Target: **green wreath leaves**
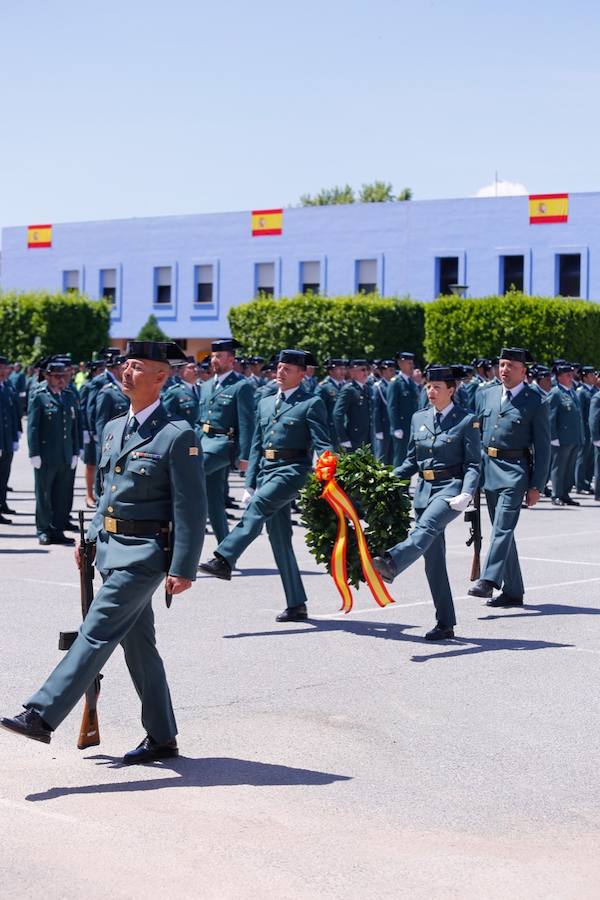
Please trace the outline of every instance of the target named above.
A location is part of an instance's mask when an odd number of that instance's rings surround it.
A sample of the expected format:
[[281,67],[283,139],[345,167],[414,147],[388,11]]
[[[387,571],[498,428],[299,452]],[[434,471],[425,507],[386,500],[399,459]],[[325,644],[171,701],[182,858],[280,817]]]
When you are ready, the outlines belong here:
[[[355,451],[339,455],[335,477],[340,486],[352,500],[360,517],[364,522],[364,533],[371,556],[380,555],[386,550],[405,539],[410,528],[411,516],[411,502],[407,492],[408,483],[395,476],[391,468],[380,463],[368,448],[362,447]],[[300,506],[302,522],[306,528],[305,538],[307,546],[318,563],[324,563],[329,573],[332,552],[337,534],[337,517],[327,502],[322,499],[323,484],[312,474],[300,495]],[[357,588],[364,579],[358,551],[358,544],[352,524],[348,523],[347,575],[349,583]]]

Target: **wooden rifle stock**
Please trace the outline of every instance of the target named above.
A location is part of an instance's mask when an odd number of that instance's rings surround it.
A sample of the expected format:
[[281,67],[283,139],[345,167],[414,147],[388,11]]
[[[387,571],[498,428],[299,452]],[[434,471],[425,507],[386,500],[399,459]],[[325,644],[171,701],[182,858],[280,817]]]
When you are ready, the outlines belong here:
[[479,487],[475,493],[473,501],[473,509],[465,512],[465,521],[469,522],[470,526],[470,534],[466,544],[468,546],[473,546],[473,556],[470,575],[470,581],[477,581],[480,577],[480,558],[482,542],[480,501],[481,495]]
[[[84,701],[84,707],[77,745],[80,750],[100,744],[100,737],[97,710],[97,701],[100,690],[100,680],[102,676],[98,675],[86,691]],[[93,600],[93,543],[86,540],[84,515],[83,511],[79,511],[80,545],[80,583],[82,618],[85,619]]]

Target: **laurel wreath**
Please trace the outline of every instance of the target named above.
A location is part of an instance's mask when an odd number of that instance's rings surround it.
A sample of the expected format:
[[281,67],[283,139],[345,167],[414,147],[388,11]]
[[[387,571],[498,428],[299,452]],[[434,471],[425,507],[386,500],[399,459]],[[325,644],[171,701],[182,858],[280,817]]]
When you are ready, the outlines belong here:
[[[411,521],[411,502],[407,492],[408,482],[395,476],[391,468],[380,463],[368,448],[363,447],[353,452],[339,455],[335,477],[340,486],[352,500],[363,523],[363,530],[371,556],[379,555],[407,537]],[[337,518],[330,506],[322,497],[324,486],[312,473],[300,495],[301,520],[306,529],[305,540],[309,550],[318,563],[324,563],[331,574],[331,557],[337,534]],[[347,578],[349,583],[357,588],[364,577],[358,551],[358,544],[352,524],[348,522]]]

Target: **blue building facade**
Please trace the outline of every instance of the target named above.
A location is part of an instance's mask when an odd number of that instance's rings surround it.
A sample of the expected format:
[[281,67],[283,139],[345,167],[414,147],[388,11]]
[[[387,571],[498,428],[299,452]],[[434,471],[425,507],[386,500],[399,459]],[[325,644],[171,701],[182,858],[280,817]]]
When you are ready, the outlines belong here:
[[513,284],[528,294],[576,296],[600,300],[600,193],[569,194],[567,222],[531,224],[528,196],[405,202],[283,209],[281,234],[252,236],[252,215],[246,212],[52,224],[51,247],[28,247],[28,226],[10,227],[2,230],[2,290],[78,290],[93,298],[108,297],[112,303],[111,337],[118,342],[135,336],[152,313],[169,336],[185,342],[189,353],[205,351],[213,337],[229,335],[227,313],[230,307],[246,302],[260,291],[278,297],[309,290],[332,296],[376,289],[383,296],[406,296],[425,301],[450,291],[450,285],[462,285],[467,297],[502,293]]

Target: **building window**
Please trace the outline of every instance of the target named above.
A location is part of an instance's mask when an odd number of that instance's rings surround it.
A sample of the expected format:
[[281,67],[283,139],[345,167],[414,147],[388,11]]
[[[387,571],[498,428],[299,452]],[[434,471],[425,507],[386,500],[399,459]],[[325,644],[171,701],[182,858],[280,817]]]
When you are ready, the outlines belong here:
[[560,254],[557,256],[558,294],[564,297],[581,297],[581,254]]
[[320,290],[321,276],[321,263],[318,261],[301,262],[301,290],[303,294],[311,293],[315,294],[319,294]]
[[170,304],[172,300],[172,268],[169,266],[155,267],[155,289],[154,304]]
[[194,302],[197,304],[208,304],[213,302],[214,296],[214,278],[213,265],[207,264],[205,265],[199,265],[195,267],[195,298]]
[[367,260],[358,260],[356,266],[356,288],[359,293],[373,293],[377,291],[377,260],[371,259]]
[[512,290],[516,290],[522,292],[524,289],[524,255],[507,255],[500,257],[501,271],[501,290],[503,295]]
[[275,267],[274,263],[258,263],[255,267],[256,291],[257,295],[267,296],[270,297],[274,296]]
[[100,297],[106,299],[110,305],[114,305],[116,301],[116,285],[117,271],[114,269],[104,269],[100,270]]
[[63,272],[63,288],[65,292],[77,292],[79,289],[79,270],[69,270]]
[[437,286],[436,295],[452,295],[451,285],[457,285],[459,280],[459,257],[438,257],[436,261],[437,265]]

